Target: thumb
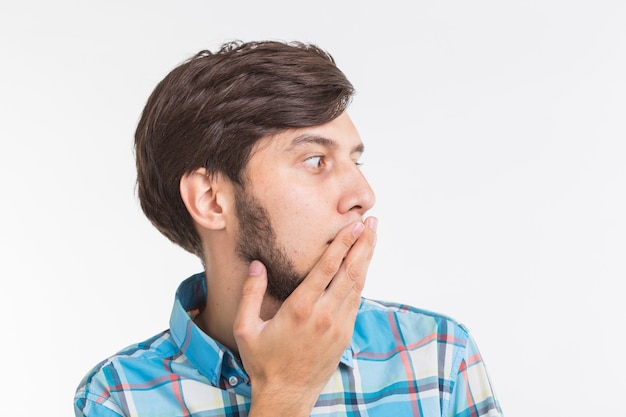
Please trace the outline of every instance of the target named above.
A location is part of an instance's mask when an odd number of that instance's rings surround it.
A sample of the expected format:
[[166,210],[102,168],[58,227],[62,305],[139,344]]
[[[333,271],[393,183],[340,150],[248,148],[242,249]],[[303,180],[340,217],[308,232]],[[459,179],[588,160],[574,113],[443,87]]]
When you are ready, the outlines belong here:
[[238,335],[246,334],[251,330],[249,326],[256,326],[260,320],[260,316],[261,308],[267,286],[267,274],[265,266],[259,260],[255,260],[250,263],[248,277],[244,282],[242,289],[240,303],[234,324],[234,332],[236,339]]

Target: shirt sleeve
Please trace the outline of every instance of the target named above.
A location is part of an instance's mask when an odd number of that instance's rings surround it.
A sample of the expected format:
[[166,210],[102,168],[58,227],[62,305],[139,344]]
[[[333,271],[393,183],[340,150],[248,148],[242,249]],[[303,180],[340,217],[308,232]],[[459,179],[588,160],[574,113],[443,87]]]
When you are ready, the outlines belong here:
[[460,352],[461,357],[456,371],[457,373],[453,390],[449,412],[446,415],[450,417],[502,417],[503,415],[493,389],[484,363],[475,341],[468,331],[468,336],[467,345]]
[[74,409],[76,417],[123,417],[126,415],[111,396],[110,383],[105,374],[115,372],[114,367],[110,364],[103,362],[86,375],[76,390],[74,398]]
[[108,408],[102,405],[84,398],[80,398],[75,400],[74,407],[75,417],[123,417],[123,416]]

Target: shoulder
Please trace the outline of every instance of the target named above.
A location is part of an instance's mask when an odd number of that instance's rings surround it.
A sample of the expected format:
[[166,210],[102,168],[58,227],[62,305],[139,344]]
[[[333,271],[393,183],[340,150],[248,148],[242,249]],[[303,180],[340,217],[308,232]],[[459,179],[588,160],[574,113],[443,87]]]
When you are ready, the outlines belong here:
[[169,329],[160,333],[142,342],[130,345],[104,360],[98,364],[87,374],[86,378],[93,374],[101,372],[105,369],[118,366],[121,370],[125,367],[140,366],[155,361],[159,362],[176,355],[179,351],[171,336]]
[[83,378],[76,390],[74,402],[77,410],[83,411],[91,407],[106,408],[121,415],[123,410],[119,409],[119,397],[132,387],[134,381],[139,375],[160,372],[163,368],[163,360],[172,359],[181,353],[172,339],[169,331],[165,331],[142,342],[131,345],[123,349],[94,366]]
[[418,308],[413,306],[399,303],[363,298],[358,314],[359,318],[363,318],[381,316],[392,317],[397,320],[413,322],[417,325],[423,325],[432,324],[439,327],[452,328],[462,333],[468,333],[467,328],[461,323],[455,319],[447,315],[440,313]]
[[435,342],[445,344],[449,344],[458,348],[464,348],[471,339],[469,332],[465,326],[456,320],[446,315],[408,305],[386,301],[368,299],[364,298],[359,309],[355,331],[359,332],[360,337],[368,339],[372,337],[380,338],[385,335],[399,343],[410,346],[419,343]]
[[378,300],[366,298],[362,298],[362,302],[359,309],[359,313],[372,311],[399,314],[406,314],[412,316],[421,316],[430,317],[436,320],[443,320],[448,321],[456,325],[462,325],[451,317],[440,313],[418,308],[410,305],[388,301]]

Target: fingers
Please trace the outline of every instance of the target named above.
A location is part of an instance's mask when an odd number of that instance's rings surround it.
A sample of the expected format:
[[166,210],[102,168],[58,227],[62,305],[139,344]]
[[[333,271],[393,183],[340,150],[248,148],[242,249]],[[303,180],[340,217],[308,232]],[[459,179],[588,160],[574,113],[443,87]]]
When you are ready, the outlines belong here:
[[259,260],[253,260],[249,267],[249,275],[243,285],[239,308],[234,323],[234,332],[235,338],[247,333],[250,326],[256,325],[260,320],[261,308],[267,285],[267,273],[264,265]]
[[360,302],[360,296],[364,286],[367,270],[374,251],[377,238],[376,239],[377,218],[371,217],[365,220],[365,230],[352,247],[343,262],[340,269],[326,291],[326,295],[334,298],[338,306],[343,306],[346,302],[353,304],[348,306],[349,309],[357,307]]
[[340,268],[346,255],[363,232],[366,226],[361,222],[356,222],[347,226],[339,232],[307,277],[296,289],[293,294],[302,301],[306,300],[313,302],[321,296],[335,276]]

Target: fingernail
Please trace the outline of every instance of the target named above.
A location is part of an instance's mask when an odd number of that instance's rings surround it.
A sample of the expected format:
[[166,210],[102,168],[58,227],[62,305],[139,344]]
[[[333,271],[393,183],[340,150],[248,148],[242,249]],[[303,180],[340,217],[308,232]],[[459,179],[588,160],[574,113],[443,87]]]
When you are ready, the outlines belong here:
[[253,276],[257,276],[260,275],[263,269],[263,264],[259,261],[255,260],[250,263],[249,268],[249,275]]
[[352,230],[352,233],[354,237],[359,237],[360,235],[363,231],[365,227],[363,223],[361,222],[356,222]]
[[374,217],[370,217],[367,221],[369,226],[372,231],[376,232],[378,224],[378,219]]

